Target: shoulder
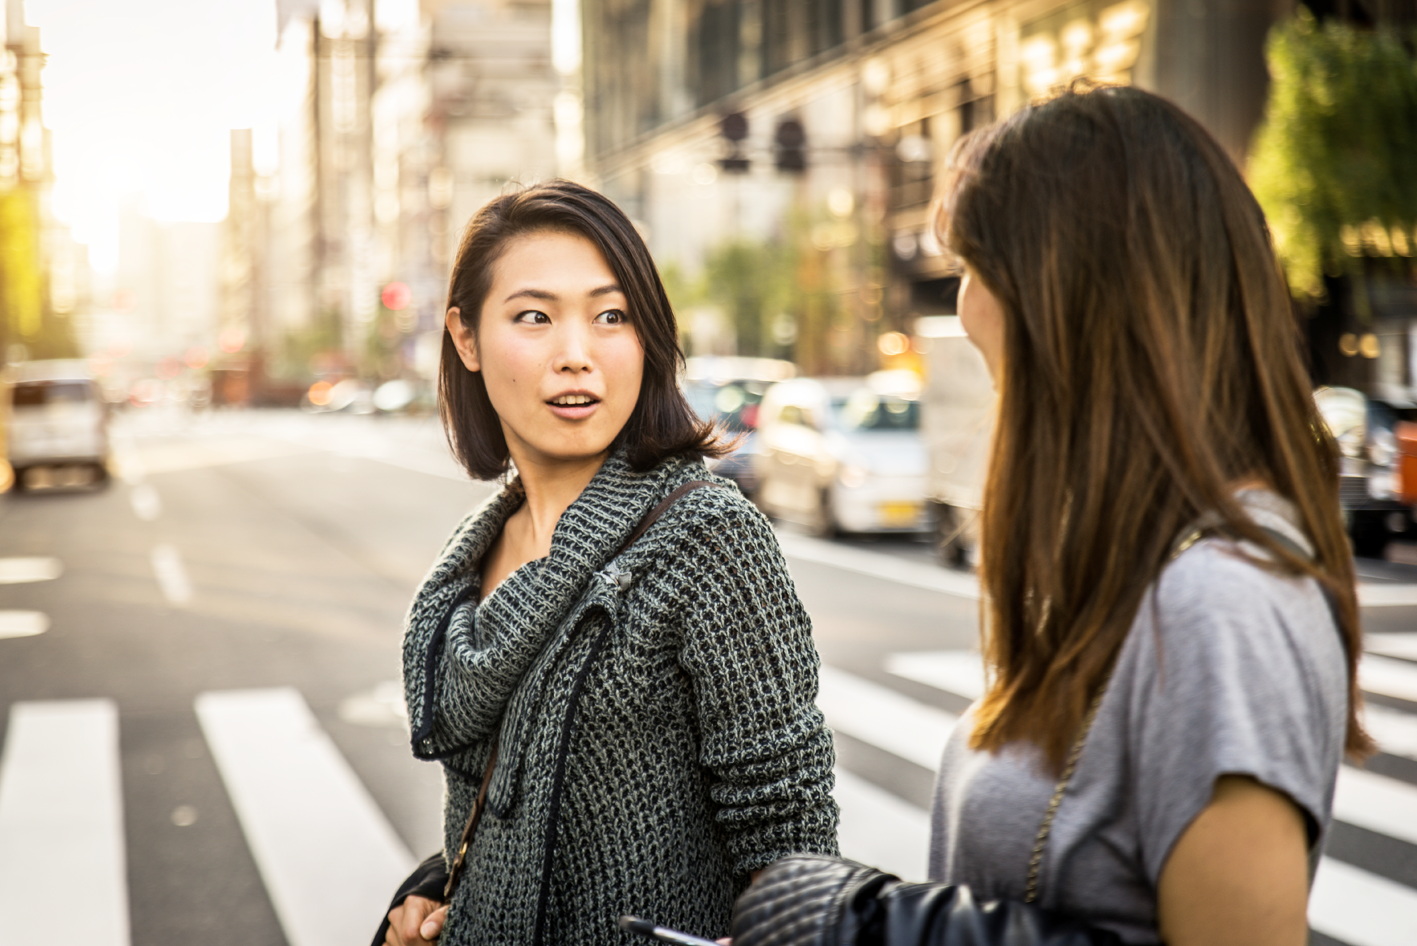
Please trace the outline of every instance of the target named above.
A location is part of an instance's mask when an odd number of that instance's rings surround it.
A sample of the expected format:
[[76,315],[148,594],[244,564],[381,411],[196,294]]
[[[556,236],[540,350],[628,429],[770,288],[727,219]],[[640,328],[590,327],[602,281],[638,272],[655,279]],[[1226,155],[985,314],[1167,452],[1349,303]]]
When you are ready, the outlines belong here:
[[1169,678],[1194,674],[1198,680],[1211,678],[1218,672],[1261,676],[1289,665],[1312,684],[1323,688],[1342,687],[1343,649],[1334,616],[1317,582],[1308,576],[1287,574],[1266,565],[1259,549],[1222,538],[1210,538],[1193,545],[1165,568],[1142,604],[1134,624],[1133,646],[1144,652],[1155,651]]

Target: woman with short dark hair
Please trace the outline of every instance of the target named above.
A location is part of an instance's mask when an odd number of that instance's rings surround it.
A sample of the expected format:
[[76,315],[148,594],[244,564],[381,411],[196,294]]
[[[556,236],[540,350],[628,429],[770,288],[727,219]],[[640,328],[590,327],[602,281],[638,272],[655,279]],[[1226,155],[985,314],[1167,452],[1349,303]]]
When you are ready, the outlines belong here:
[[[729,483],[708,473],[702,459],[726,452],[713,428],[695,418],[675,382],[681,359],[673,313],[647,249],[628,219],[606,197],[561,180],[497,198],[470,222],[453,269],[440,374],[441,414],[453,450],[473,478],[514,477],[456,530],[411,605],[404,647],[405,686],[415,755],[442,761],[446,777],[445,850],[400,892],[382,941],[400,946],[440,937],[443,944],[607,944],[624,942],[616,918],[629,913],[710,938],[727,933],[733,899],[759,868],[792,851],[835,851],[831,740],[815,703],[818,661],[807,620],[767,520]],[[457,881],[440,894],[449,867]]]
[[[1361,653],[1353,565],[1338,504],[1336,447],[1318,415],[1300,356],[1299,334],[1261,210],[1232,162],[1208,133],[1175,105],[1136,88],[1082,87],[1033,105],[964,139],[954,151],[938,224],[941,240],[964,264],[958,316],[987,363],[998,391],[998,415],[982,514],[982,648],[989,679],[985,695],[965,714],[944,751],[933,812],[930,885],[902,885],[858,865],[802,860],[772,867],[741,904],[738,945],[822,943],[891,944],[1117,942],[1179,946],[1300,946],[1307,941],[1306,898],[1329,823],[1340,760],[1372,749],[1358,719],[1357,659]],[[820,899],[773,895],[783,879],[814,884]],[[786,916],[803,921],[790,929],[826,931],[823,937],[786,935]]]

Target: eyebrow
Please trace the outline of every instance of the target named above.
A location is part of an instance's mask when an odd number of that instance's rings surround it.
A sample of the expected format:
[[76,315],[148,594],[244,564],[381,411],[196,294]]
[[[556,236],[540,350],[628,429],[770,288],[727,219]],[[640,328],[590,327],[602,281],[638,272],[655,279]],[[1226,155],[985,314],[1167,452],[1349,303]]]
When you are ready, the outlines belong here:
[[[523,288],[512,293],[505,299],[504,303],[520,298],[530,298],[545,301],[558,301],[560,297],[556,294],[545,290],[533,288]],[[592,290],[588,293],[588,297],[595,298],[610,294],[624,293],[618,284],[608,284]]]

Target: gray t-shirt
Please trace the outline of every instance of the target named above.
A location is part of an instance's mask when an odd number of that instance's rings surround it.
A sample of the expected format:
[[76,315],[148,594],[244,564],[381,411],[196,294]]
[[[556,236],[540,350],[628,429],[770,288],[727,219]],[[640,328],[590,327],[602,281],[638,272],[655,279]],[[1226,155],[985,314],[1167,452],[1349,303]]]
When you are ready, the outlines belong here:
[[[1290,796],[1305,814],[1310,828],[1311,874],[1327,830],[1346,731],[1347,681],[1344,650],[1329,608],[1316,582],[1275,575],[1240,557],[1232,540],[1207,537],[1176,557],[1149,590],[1127,637],[1071,783],[1055,817],[1042,864],[1039,902],[1117,932],[1127,944],[1160,944],[1156,913],[1158,879],[1176,840],[1209,802],[1216,779],[1223,774],[1245,774]],[[965,714],[945,747],[933,810],[930,879],[970,885],[982,897],[1023,899],[1031,851],[1057,777],[1044,772],[1032,744],[1012,744],[996,754],[970,750],[971,714]],[[1267,493],[1244,493],[1242,498],[1253,519],[1308,549],[1284,500]]]

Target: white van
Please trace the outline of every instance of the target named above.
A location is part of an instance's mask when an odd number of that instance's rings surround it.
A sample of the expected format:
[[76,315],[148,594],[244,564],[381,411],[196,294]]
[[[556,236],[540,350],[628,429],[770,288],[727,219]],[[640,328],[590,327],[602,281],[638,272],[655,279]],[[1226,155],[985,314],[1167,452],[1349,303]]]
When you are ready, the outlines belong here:
[[0,411],[4,416],[0,428],[5,430],[6,455],[14,474],[14,489],[25,489],[27,471],[43,467],[87,467],[92,473],[92,482],[105,483],[108,477],[109,444],[108,431],[108,410],[100,388],[82,360],[51,360],[20,363],[9,367],[0,390]]

